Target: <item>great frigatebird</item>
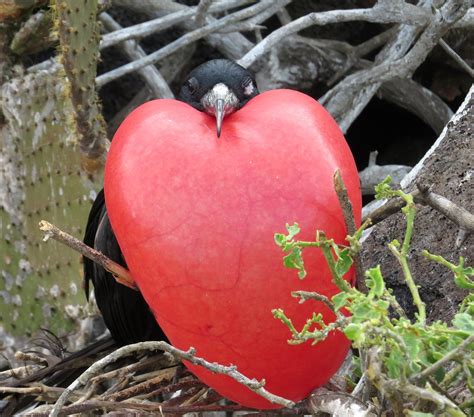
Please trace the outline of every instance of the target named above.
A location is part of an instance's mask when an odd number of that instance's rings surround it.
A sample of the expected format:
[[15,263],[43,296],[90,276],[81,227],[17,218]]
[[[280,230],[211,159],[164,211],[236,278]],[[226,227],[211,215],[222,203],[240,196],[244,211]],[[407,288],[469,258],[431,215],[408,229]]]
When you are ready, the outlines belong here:
[[[84,257],[84,286],[87,297],[89,293],[89,284],[92,280],[96,302],[113,339],[108,338],[99,340],[84,349],[74,353],[57,363],[10,384],[10,386],[18,386],[35,381],[42,380],[46,385],[65,386],[82,372],[84,358],[93,356],[105,350],[113,348],[115,344],[123,345],[146,340],[167,340],[140,292],[135,291],[116,282],[112,275],[99,265]],[[217,136],[220,136],[222,124],[224,117],[241,108],[253,97],[259,94],[254,77],[249,71],[232,61],[223,59],[217,59],[205,63],[196,68],[187,76],[179,94],[179,99],[200,111],[206,112],[216,118]],[[84,238],[86,244],[97,249],[122,266],[126,264],[108,218],[103,189],[98,194],[90,211]],[[19,410],[31,403],[33,397],[14,396],[2,411],[11,414],[7,410]]]
[[[164,335],[140,292],[135,291],[116,282],[112,275],[99,265],[84,257],[84,275],[86,295],[89,295],[89,281],[93,283],[96,302],[103,316],[106,325],[115,341],[120,344],[126,344],[148,340],[161,340],[166,339]],[[179,100],[183,101],[200,111],[204,111],[216,118],[217,136],[220,136],[222,124],[224,117],[241,108],[253,97],[259,93],[254,77],[248,70],[232,61],[223,59],[217,59],[206,62],[194,69],[187,77],[179,94]],[[84,242],[98,250],[114,261],[126,267],[126,264],[108,218],[103,189],[94,202],[90,212],[84,238]]]

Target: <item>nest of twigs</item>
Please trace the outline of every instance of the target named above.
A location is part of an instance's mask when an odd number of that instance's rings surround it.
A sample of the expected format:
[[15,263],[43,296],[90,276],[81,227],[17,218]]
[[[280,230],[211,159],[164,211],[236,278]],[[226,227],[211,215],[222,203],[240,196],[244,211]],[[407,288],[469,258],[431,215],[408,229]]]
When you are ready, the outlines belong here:
[[[40,351],[17,352],[16,358],[22,365],[0,373],[0,392],[4,398],[0,400],[0,412],[2,416],[20,413],[24,415],[45,416],[97,413],[110,414],[122,413],[138,415],[146,414],[179,415],[190,413],[221,412],[233,412],[240,411],[239,415],[299,415],[304,413],[305,407],[301,404],[291,410],[287,408],[265,412],[261,412],[230,402],[199,380],[185,368],[177,356],[188,354],[190,359],[199,361],[192,350],[185,352],[170,347],[171,353],[150,349],[143,343],[128,346],[117,349],[109,338],[78,352],[61,359],[56,356],[58,352],[45,352],[44,348]],[[145,342],[150,344],[169,346],[164,342]]]

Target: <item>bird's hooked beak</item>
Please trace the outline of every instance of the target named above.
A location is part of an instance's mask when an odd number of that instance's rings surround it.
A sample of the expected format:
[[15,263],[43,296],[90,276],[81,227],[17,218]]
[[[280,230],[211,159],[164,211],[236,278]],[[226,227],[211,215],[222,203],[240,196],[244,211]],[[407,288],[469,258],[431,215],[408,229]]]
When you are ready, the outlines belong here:
[[238,109],[239,100],[233,91],[223,83],[218,83],[211,88],[201,99],[201,103],[206,113],[207,113],[216,117],[217,136],[220,137],[223,121],[225,116],[232,113]]

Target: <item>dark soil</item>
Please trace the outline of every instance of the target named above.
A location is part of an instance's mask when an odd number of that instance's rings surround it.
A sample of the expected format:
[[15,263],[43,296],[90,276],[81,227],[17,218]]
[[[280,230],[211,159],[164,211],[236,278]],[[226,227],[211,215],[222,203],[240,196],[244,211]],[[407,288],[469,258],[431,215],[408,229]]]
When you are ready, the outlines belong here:
[[[474,260],[474,236],[470,235],[458,249],[454,244],[459,230],[458,226],[439,213],[429,207],[418,206],[418,210],[410,255],[412,272],[416,281],[421,286],[421,296],[427,305],[427,314],[430,320],[451,320],[458,305],[468,293],[460,289],[453,283],[453,274],[443,266],[425,259],[420,253],[425,248],[432,253],[441,255],[451,262],[458,263],[460,255],[465,257],[466,265],[472,265]],[[474,148],[474,99],[471,94],[471,99],[464,111],[462,117],[455,122],[451,121],[448,125],[448,131],[441,144],[427,160],[417,178],[421,183],[432,186],[433,191],[448,198],[452,201],[472,212],[474,208],[474,189],[473,184],[474,166],[473,162]],[[405,226],[404,216],[397,213],[376,226],[366,241],[362,255],[365,268],[380,264],[387,283],[392,289],[406,311],[414,314],[414,309],[409,291],[404,283],[401,269],[385,245],[394,239],[402,240]]]

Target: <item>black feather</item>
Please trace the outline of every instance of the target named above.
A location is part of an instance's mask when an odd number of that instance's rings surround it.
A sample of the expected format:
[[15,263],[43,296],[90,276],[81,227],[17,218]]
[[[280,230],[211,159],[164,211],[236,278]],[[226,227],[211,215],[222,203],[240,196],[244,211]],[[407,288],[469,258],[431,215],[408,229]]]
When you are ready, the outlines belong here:
[[[87,293],[89,286],[89,282],[92,281],[97,304],[103,316],[106,325],[115,341],[120,344],[126,344],[149,340],[167,340],[155,319],[141,293],[116,282],[112,275],[101,266],[84,257],[84,286]],[[103,189],[98,195],[92,207],[85,232],[84,243],[91,246],[122,266],[127,267],[118,243],[112,230],[106,210]]]

